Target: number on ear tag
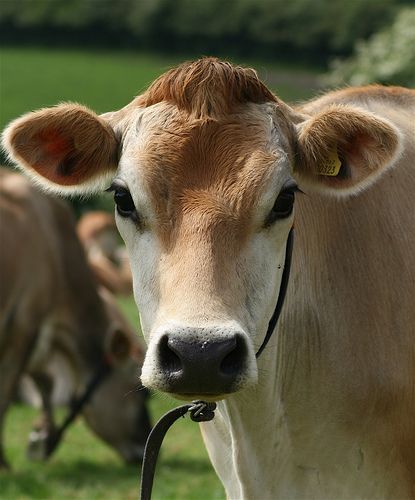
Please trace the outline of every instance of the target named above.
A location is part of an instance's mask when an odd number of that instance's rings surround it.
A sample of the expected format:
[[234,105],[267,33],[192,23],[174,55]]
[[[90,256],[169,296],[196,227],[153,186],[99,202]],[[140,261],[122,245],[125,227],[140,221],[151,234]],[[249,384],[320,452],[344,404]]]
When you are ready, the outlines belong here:
[[318,170],[318,175],[333,176],[337,176],[340,170],[341,162],[339,158],[336,150],[333,150],[323,163],[319,165]]

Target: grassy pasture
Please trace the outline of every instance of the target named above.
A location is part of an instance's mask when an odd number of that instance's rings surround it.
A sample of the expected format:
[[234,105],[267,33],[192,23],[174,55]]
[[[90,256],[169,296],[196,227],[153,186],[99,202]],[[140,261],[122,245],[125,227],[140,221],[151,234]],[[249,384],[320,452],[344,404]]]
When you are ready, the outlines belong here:
[[[0,94],[1,107],[0,128],[12,119],[25,112],[64,101],[75,101],[87,105],[98,112],[105,112],[120,108],[145,89],[158,75],[181,61],[151,54],[128,52],[105,52],[93,51],[14,48],[2,48],[1,61]],[[239,60],[233,62],[255,67],[263,79],[279,96],[289,101],[306,98],[313,94],[318,86],[317,75],[301,68]]]
[[[70,50],[3,48],[1,56],[0,97],[1,108],[0,130],[12,119],[30,110],[64,101],[77,101],[99,112],[104,112],[120,108],[143,90],[158,75],[180,61],[154,55],[123,52],[107,52]],[[94,437],[80,419],[70,428],[60,448],[48,464],[31,463],[25,457],[26,440],[36,413],[34,409],[16,405],[8,413],[5,432],[6,452],[13,467],[12,472],[0,472],[0,499],[14,500],[21,499],[122,499],[137,498],[139,481],[139,469],[121,463],[113,451]],[[187,419],[177,422],[165,441],[155,480],[154,499],[206,499],[224,498],[224,492],[209,462],[196,424]],[[317,75],[298,68],[290,68],[247,61],[234,61],[256,68],[267,83],[284,99],[289,101],[308,98],[317,89]],[[153,422],[175,405],[174,401],[156,395],[151,402]],[[121,301],[125,311],[138,328],[138,319],[133,300]]]
[[[31,424],[37,414],[36,410],[17,404],[8,414],[6,426],[6,449],[13,468],[11,472],[0,472],[0,496],[1,500],[40,499],[62,499],[67,498],[83,500],[102,499],[136,499],[138,495],[140,474],[139,467],[123,464],[113,450],[93,436],[82,420],[78,420],[68,431],[60,447],[49,463],[30,463],[25,456],[25,447]],[[177,422],[167,437],[163,446],[156,474],[153,499],[221,499],[225,496],[222,488],[211,466],[203,446],[197,425],[186,418]],[[151,406],[153,418],[157,418],[178,403],[173,401],[154,397]],[[59,417],[63,417],[63,412],[59,412]]]

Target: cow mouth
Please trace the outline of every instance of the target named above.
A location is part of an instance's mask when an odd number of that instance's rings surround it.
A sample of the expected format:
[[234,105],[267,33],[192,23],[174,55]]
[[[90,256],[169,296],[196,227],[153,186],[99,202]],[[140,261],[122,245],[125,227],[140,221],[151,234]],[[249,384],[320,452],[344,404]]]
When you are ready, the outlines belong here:
[[170,393],[168,394],[176,399],[190,402],[194,401],[217,402],[226,398],[229,394],[208,394],[188,393]]

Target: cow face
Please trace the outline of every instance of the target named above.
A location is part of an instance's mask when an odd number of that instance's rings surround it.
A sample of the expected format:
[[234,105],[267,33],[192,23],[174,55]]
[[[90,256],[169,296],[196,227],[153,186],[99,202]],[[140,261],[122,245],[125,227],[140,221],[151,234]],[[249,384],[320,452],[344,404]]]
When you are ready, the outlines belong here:
[[292,224],[295,183],[292,177],[292,159],[287,131],[275,124],[276,107],[268,105],[248,105],[229,119],[222,121],[189,121],[173,106],[162,103],[140,110],[124,135],[124,146],[118,171],[112,183],[117,209],[117,225],[127,245],[134,277],[134,291],[148,348],[141,379],[145,385],[187,399],[198,397],[216,399],[256,382],[257,374],[255,353],[261,343],[276,302],[283,268],[287,235]]
[[117,207],[117,224],[127,246],[133,271],[134,291],[148,345],[142,376],[144,384],[188,400],[198,397],[215,400],[255,383],[257,376],[255,353],[263,339],[278,296],[288,234],[293,222],[295,178],[308,189],[330,194],[353,193],[372,182],[399,155],[399,138],[396,129],[388,122],[360,109],[349,106],[330,106],[315,116],[301,116],[271,94],[253,72],[208,58],[178,67],[159,78],[145,94],[120,111],[93,118],[92,112],[76,105],[64,105],[25,116],[11,124],[5,134],[4,142],[12,157],[49,188],[64,192],[92,190],[112,177],[111,187]]
[[83,411],[84,416],[89,427],[102,439],[114,448],[127,463],[136,463],[142,460],[147,437],[151,429],[151,425],[146,403],[148,392],[138,383],[137,366],[133,360],[129,359],[114,368],[97,389]]

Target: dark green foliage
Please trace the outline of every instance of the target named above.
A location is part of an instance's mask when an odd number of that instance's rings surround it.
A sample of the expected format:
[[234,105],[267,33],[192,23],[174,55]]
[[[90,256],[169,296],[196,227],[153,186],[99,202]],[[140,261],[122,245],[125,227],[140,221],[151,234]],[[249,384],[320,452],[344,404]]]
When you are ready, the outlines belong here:
[[74,44],[92,44],[111,47],[126,46],[192,53],[222,53],[256,57],[260,55],[280,59],[295,57],[302,60],[326,61],[328,56],[350,54],[356,39],[364,39],[388,24],[393,18],[397,8],[409,3],[408,0],[295,0],[61,0],[3,0],[0,4],[0,32],[3,40],[10,43],[23,42]]
[[415,84],[415,6],[401,9],[392,24],[375,34],[366,41],[358,41],[353,56],[344,60],[335,60],[332,64],[332,71],[326,80],[330,85],[337,86],[346,84],[359,85],[373,83],[378,83],[407,86],[413,88]]

